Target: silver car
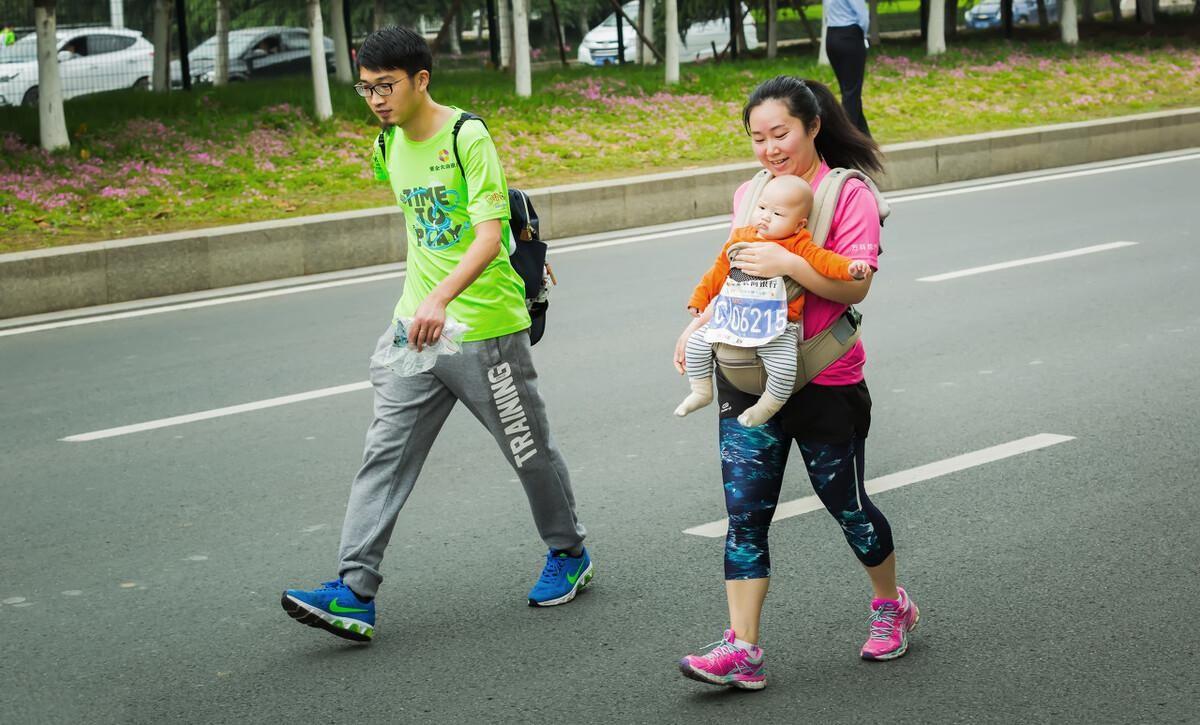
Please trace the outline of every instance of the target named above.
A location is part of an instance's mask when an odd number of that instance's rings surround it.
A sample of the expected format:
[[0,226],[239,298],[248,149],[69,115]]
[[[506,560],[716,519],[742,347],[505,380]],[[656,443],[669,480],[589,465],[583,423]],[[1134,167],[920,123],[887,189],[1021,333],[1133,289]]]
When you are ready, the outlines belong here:
[[[57,31],[56,38],[63,98],[123,88],[149,88],[153,65],[153,47],[139,32],[121,28],[85,28]],[[0,49],[0,105],[36,105],[38,98],[37,36],[31,33],[19,39],[12,45]]]

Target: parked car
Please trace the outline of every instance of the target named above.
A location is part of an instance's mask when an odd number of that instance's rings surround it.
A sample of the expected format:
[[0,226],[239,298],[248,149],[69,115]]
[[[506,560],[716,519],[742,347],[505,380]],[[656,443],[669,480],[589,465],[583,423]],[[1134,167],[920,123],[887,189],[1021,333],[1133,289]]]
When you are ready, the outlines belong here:
[[[714,44],[718,53],[728,45],[730,37],[730,24],[727,18],[710,21],[694,23],[681,34],[680,62],[688,62],[712,56]],[[579,47],[577,58],[580,63],[598,66],[617,62],[618,47],[617,34],[617,15],[613,12],[601,23],[586,34]],[[758,42],[755,22],[747,7],[742,4],[744,33],[748,49],[758,48]],[[624,22],[625,60],[629,62],[637,60],[636,50],[638,39],[635,30]],[[623,6],[627,17],[637,19],[637,1],[627,3]],[[664,53],[664,48],[657,48]]]
[[[252,78],[274,77],[310,73],[310,46],[308,29],[296,27],[258,27],[229,31],[229,81],[243,81]],[[217,39],[214,35],[188,53],[189,71],[193,83],[210,83],[214,80]],[[325,36],[324,41],[327,68],[332,72],[334,65],[334,44],[331,38]],[[181,63],[172,60],[171,67],[172,86],[182,86]]]
[[[964,18],[967,26],[974,29],[981,29],[998,27],[1002,26],[1001,8],[999,0],[984,0],[966,11]],[[1023,25],[1038,22],[1038,12],[1036,0],[1013,0],[1013,22],[1017,25]],[[1048,19],[1052,22],[1057,22],[1059,15],[1058,0],[1045,0]]]
[[[62,92],[64,100],[86,94],[131,87],[148,88],[153,64],[153,47],[139,32],[126,29],[107,28],[57,30],[56,36]],[[38,100],[37,34],[30,33],[9,46],[0,49],[0,105],[36,105]]]

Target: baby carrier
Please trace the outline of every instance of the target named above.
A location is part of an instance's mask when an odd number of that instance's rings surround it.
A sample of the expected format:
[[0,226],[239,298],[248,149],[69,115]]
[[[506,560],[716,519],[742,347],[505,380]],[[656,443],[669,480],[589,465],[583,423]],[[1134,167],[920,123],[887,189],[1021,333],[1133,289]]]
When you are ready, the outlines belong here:
[[[862,315],[851,305],[829,328],[805,341],[801,333],[797,354],[797,373],[793,392],[798,390],[853,348],[860,336]],[[808,225],[816,246],[825,247],[839,196],[846,181],[853,178],[864,182],[875,197],[881,222],[890,214],[890,207],[869,177],[856,169],[836,168],[829,171],[815,190],[813,206]],[[760,395],[765,391],[766,375],[762,362],[755,349],[716,343],[714,349],[716,363],[724,377],[736,388],[751,395]],[[734,228],[747,226],[750,214],[766,184],[773,176],[764,168],[754,176],[734,220]],[[792,278],[785,278],[789,302],[805,292]],[[732,258],[743,244],[734,244],[729,251]]]

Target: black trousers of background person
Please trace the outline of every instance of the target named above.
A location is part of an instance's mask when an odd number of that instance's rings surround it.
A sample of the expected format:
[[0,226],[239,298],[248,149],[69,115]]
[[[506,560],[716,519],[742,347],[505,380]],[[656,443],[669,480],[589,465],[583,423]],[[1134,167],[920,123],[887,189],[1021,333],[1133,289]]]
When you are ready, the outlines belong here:
[[858,24],[849,26],[828,27],[826,31],[827,54],[838,81],[843,106],[853,124],[869,137],[870,133],[862,108],[862,92],[867,52],[863,30]]

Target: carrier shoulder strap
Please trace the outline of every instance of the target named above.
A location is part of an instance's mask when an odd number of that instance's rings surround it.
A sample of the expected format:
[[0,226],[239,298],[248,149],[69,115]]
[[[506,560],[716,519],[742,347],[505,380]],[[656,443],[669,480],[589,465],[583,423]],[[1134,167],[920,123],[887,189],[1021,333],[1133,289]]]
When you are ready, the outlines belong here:
[[774,177],[767,169],[762,169],[753,176],[746,193],[743,197],[741,206],[736,210],[733,224],[734,228],[746,226],[749,222],[751,210],[755,205],[767,183]]
[[836,168],[830,170],[822,179],[814,193],[813,210],[809,218],[809,229],[812,235],[814,244],[820,247],[825,247],[835,212],[837,203],[846,182],[851,179],[857,179],[865,184],[874,196],[881,224],[890,214],[890,206],[869,176],[858,170],[845,168]]

